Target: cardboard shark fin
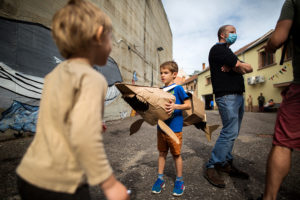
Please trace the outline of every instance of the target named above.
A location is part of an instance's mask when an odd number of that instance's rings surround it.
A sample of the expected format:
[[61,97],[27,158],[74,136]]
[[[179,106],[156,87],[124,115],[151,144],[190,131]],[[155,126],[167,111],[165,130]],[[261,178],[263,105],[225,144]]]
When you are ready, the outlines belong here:
[[163,131],[165,133],[178,144],[180,143],[178,138],[174,132],[172,130],[166,123],[161,120],[158,120],[158,124],[159,126]]
[[204,131],[206,135],[207,140],[210,142],[211,140],[212,132],[216,130],[219,126],[220,125],[206,125],[204,129]]
[[130,127],[130,135],[131,135],[137,132],[138,131],[145,120],[143,119],[139,119],[133,123],[132,124]]
[[[165,133],[173,140],[178,144],[179,144],[179,142],[178,138],[174,132],[170,128],[166,123],[159,119],[157,123],[161,129]],[[131,124],[130,129],[130,135],[131,135],[139,131],[142,125],[145,120],[143,119],[139,119],[137,120]]]
[[[199,129],[203,130],[205,132],[205,136],[210,143],[212,135],[213,131],[214,131],[220,126],[218,125],[207,125],[205,122],[202,127],[199,127],[195,126]],[[137,120],[133,123],[132,124],[130,127],[130,135],[134,134],[134,133],[138,132],[141,127],[141,126],[145,120],[143,119],[139,119]],[[162,124],[162,122],[161,122],[157,124]],[[173,135],[171,134],[173,133],[169,134],[167,135]],[[162,126],[164,126],[167,124],[163,123],[166,124]]]
[[[158,120],[158,124],[159,126],[163,131],[164,132],[173,140],[178,144],[179,144],[179,140],[175,133],[174,133],[166,123],[161,120]],[[132,124],[130,127],[130,135],[134,134],[134,133],[138,132],[138,131],[145,120],[143,119],[139,119],[133,123]]]

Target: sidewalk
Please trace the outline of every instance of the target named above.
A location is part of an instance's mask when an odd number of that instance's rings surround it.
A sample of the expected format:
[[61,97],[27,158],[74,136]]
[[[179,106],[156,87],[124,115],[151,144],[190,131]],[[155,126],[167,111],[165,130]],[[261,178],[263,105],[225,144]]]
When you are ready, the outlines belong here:
[[[182,150],[183,164],[184,169],[183,173],[186,189],[184,195],[178,198],[172,197],[172,192],[174,184],[175,174],[174,164],[171,155],[168,155],[165,170],[166,188],[159,194],[155,195],[151,194],[151,188],[157,177],[157,162],[158,154],[156,144],[156,127],[144,123],[141,128],[136,134],[129,136],[129,127],[139,116],[118,121],[108,122],[107,125],[108,129],[104,136],[105,149],[117,178],[133,191],[133,199],[143,200],[146,199],[177,199],[230,200],[255,199],[263,192],[265,172],[266,159],[271,146],[273,129],[275,123],[276,113],[250,113],[246,112],[243,121],[239,138],[235,143],[233,154],[235,157],[235,165],[250,174],[250,180],[242,180],[231,178],[224,174],[226,182],[226,188],[222,189],[216,188],[209,184],[203,176],[204,165],[208,161],[211,151],[220,131],[220,128],[214,132],[212,142],[207,142],[204,133],[192,126],[185,127],[183,131],[183,146]],[[1,162],[0,169],[0,199],[17,199],[17,192],[15,186],[15,174],[14,170],[33,137],[25,137],[20,139],[8,140],[12,135],[0,134],[0,158]],[[293,154],[292,167],[289,176],[286,178],[279,194],[279,199],[300,199],[300,170],[299,166],[300,158],[300,153],[296,151]],[[220,118],[217,111],[208,111],[207,116],[209,124],[221,124]],[[93,200],[100,199],[105,199],[99,187],[91,187],[91,195]]]

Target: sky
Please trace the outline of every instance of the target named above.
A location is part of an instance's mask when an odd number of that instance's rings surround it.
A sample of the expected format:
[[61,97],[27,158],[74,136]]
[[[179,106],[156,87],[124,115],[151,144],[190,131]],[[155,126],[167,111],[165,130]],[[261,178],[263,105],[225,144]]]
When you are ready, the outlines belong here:
[[178,64],[180,69],[183,69],[186,73],[190,75],[196,70],[202,71],[202,63],[205,63],[208,67],[208,54],[211,47],[218,41],[217,34],[219,27],[226,24],[230,24],[236,27],[238,37],[236,42],[231,47],[232,51],[236,51],[251,42],[262,36],[270,30],[275,28],[276,23],[279,17],[284,0],[183,0],[162,0],[170,25],[173,37],[173,58]]

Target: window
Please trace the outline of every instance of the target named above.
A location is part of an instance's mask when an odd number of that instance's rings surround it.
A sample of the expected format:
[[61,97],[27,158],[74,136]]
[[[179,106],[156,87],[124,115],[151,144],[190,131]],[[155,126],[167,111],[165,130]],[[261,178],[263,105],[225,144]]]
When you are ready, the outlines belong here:
[[272,53],[267,53],[264,51],[260,52],[259,53],[259,68],[261,68],[271,65],[275,63],[274,56],[274,54]]
[[[293,48],[292,41],[290,40],[285,53],[285,60],[292,59],[293,53]],[[283,51],[283,48],[282,49]]]
[[210,85],[211,83],[211,77],[206,77],[206,85]]

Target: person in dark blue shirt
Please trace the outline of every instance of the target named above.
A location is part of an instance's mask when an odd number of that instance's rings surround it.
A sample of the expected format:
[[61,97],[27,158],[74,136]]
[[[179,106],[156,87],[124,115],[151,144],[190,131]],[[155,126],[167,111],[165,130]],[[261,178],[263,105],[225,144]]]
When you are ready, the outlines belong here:
[[158,177],[152,188],[152,193],[160,193],[162,188],[165,186],[165,182],[163,178],[163,173],[167,154],[169,150],[169,148],[175,162],[176,172],[176,180],[174,185],[173,196],[181,196],[183,193],[185,188],[182,176],[182,160],[181,153],[182,139],[182,135],[183,119],[182,110],[187,110],[191,108],[191,102],[188,95],[187,95],[182,86],[174,84],[174,81],[177,75],[178,71],[178,66],[176,62],[172,61],[164,62],[160,67],[161,80],[165,85],[165,89],[176,97],[176,102],[170,101],[166,106],[166,110],[170,117],[165,122],[172,130],[175,133],[179,140],[179,145],[175,142],[166,134],[161,130],[159,126],[157,132],[157,144],[159,152],[158,167]]

